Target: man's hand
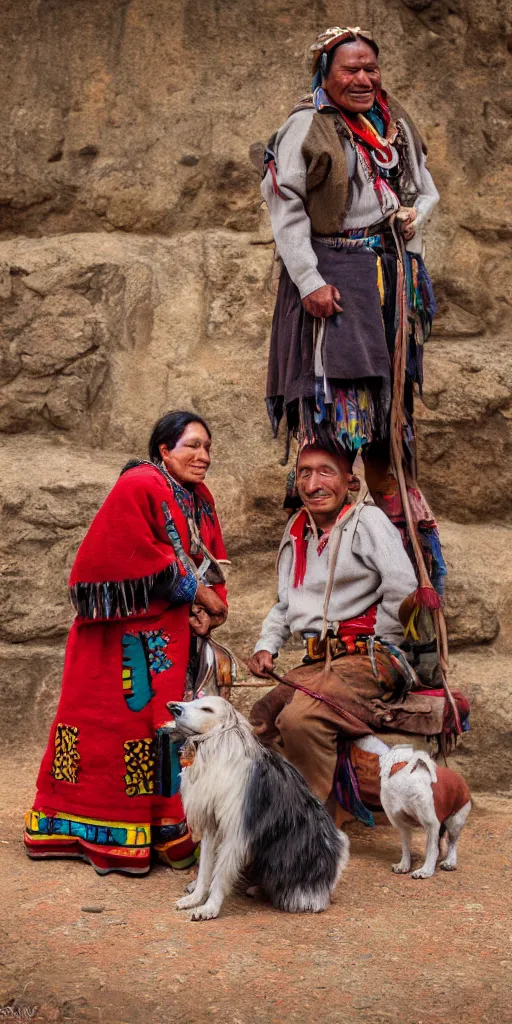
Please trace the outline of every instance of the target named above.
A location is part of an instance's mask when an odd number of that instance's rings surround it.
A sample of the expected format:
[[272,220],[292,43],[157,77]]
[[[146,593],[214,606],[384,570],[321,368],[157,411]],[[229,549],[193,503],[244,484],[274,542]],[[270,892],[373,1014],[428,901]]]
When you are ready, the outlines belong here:
[[274,659],[270,651],[263,650],[254,654],[247,662],[248,667],[251,673],[259,677],[266,677],[268,672],[273,670],[273,663]]
[[414,236],[416,232],[416,229],[413,222],[417,219],[417,210],[413,207],[400,207],[396,215],[399,229],[405,241],[410,241]]
[[303,298],[302,303],[307,312],[316,318],[325,318],[342,311],[341,300],[341,295],[338,289],[331,285],[324,285]]

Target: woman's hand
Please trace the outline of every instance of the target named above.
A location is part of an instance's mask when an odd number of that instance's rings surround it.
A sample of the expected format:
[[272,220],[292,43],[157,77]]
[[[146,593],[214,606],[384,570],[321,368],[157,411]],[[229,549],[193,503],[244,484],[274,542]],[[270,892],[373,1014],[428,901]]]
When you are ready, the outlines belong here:
[[326,284],[307,295],[302,299],[302,303],[307,312],[316,318],[325,318],[342,311],[341,300],[341,295],[338,289],[331,285]]
[[272,653],[266,650],[262,650],[254,654],[247,662],[247,666],[252,674],[256,676],[265,678],[268,674],[268,672],[273,670],[274,659]]
[[226,620],[228,613],[227,607],[222,600],[212,588],[199,583],[196,593],[195,599],[191,609],[191,614],[189,618],[189,624],[194,633],[201,636],[205,636],[213,629],[223,624]]
[[417,210],[413,207],[400,207],[396,214],[399,229],[405,241],[410,241],[414,236],[416,232],[416,229],[413,222],[417,219]]
[[227,606],[225,604],[213,588],[205,586],[204,584],[199,584],[195,595],[194,604],[199,606],[207,611],[212,618],[221,618],[223,623],[226,620],[228,612]]
[[211,615],[198,605],[192,606],[191,614],[189,618],[189,625],[193,632],[201,636],[206,636],[212,630],[222,625],[226,621],[227,613],[215,616]]
[[193,605],[191,611],[189,618],[189,624],[192,632],[199,636],[207,636],[211,629],[211,620],[209,614],[204,609],[197,605]]

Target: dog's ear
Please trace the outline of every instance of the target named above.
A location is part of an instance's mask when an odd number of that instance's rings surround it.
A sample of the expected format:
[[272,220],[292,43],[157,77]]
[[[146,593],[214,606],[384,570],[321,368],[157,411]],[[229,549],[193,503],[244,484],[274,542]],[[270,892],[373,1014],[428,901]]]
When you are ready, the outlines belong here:
[[420,751],[415,753],[414,760],[409,770],[410,775],[419,767],[420,767],[428,773],[432,782],[437,782],[437,776],[436,767],[430,756]]
[[250,728],[252,732],[252,727],[249,722],[241,712],[239,712],[230,702],[229,704],[232,715],[232,721],[249,728]]

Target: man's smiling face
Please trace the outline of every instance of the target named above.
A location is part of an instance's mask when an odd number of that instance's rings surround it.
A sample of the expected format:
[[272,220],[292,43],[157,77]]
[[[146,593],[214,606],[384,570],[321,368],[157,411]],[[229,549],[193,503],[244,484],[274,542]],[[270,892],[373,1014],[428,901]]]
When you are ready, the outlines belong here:
[[330,97],[339,107],[353,113],[363,113],[369,111],[375,102],[377,91],[382,83],[377,56],[371,46],[361,40],[357,41],[340,45],[336,48],[328,74],[322,83]]
[[324,450],[306,447],[301,452],[297,468],[297,488],[301,499],[317,524],[326,526],[330,521],[334,522],[346,499],[351,470],[348,462],[341,456],[334,455]]

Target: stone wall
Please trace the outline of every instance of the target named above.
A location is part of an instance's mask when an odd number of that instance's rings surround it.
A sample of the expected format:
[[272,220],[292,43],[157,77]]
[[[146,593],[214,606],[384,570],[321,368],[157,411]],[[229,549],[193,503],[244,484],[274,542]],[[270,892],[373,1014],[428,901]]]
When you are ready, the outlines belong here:
[[42,740],[56,702],[65,636],[71,618],[64,584],[77,544],[127,456],[143,454],[152,422],[169,407],[192,407],[209,419],[215,435],[215,464],[209,480],[217,498],[231,555],[231,620],[224,633],[242,655],[248,652],[274,595],[273,560],[283,522],[280,504],[286,469],[280,465],[281,446],[270,438],[263,402],[267,345],[273,301],[271,237],[248,147],[267,138],[308,85],[305,51],[319,29],[348,21],[372,31],[381,45],[385,82],[409,108],[428,142],[430,167],[443,197],[428,234],[428,257],[440,306],[434,335],[426,350],[426,391],[418,407],[423,485],[441,519],[450,572],[448,619],[453,650],[453,678],[473,699],[473,731],[459,753],[472,784],[506,788],[511,755],[501,752],[511,730],[510,528],[512,507],[510,310],[512,298],[508,261],[512,233],[508,176],[512,103],[509,68],[512,34],[504,0],[341,0],[279,0],[220,0],[3,0],[1,62],[4,75],[0,163],[0,342],[1,598],[0,651],[4,741]]

